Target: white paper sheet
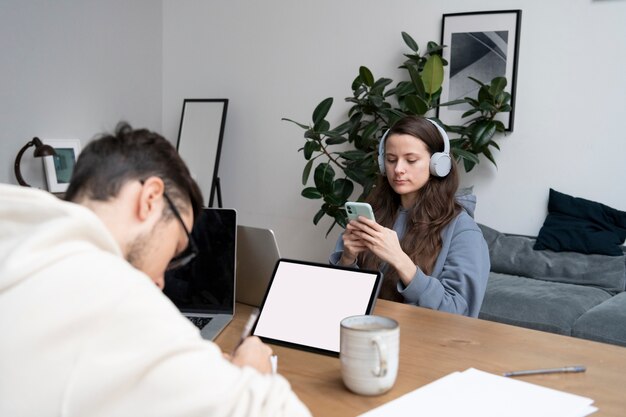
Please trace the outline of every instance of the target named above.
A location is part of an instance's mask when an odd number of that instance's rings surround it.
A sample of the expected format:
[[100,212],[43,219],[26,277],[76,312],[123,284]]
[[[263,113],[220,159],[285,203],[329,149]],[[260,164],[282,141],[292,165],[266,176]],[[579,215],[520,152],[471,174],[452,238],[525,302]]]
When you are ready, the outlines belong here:
[[361,417],[429,416],[446,417],[472,416],[491,417],[543,417],[584,417],[598,410],[591,399],[518,380],[495,375],[471,368],[462,372],[455,372],[361,415]]

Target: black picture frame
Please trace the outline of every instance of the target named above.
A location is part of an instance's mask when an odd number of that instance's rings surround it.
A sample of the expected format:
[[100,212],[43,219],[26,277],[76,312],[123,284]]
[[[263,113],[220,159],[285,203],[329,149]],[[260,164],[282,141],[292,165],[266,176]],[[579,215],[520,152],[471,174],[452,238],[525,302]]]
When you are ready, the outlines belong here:
[[218,207],[222,208],[221,190],[219,176],[219,164],[226,120],[228,105],[228,99],[189,99],[184,99],[176,148],[179,154],[188,167],[192,176],[198,184],[205,199],[209,198],[207,207],[213,207],[215,197],[217,196]]
[[[466,97],[476,98],[480,86],[467,77],[471,76],[487,84],[497,76],[506,76],[508,87],[504,90],[511,94],[511,112],[498,114],[495,118],[504,124],[506,131],[512,132],[514,125],[517,73],[522,10],[510,10],[488,11],[443,14],[441,44],[448,46],[443,49],[442,57],[449,63],[444,68],[444,78],[440,102],[444,103]],[[437,115],[446,125],[462,125],[464,121],[461,115],[470,108],[462,105],[437,107]]]

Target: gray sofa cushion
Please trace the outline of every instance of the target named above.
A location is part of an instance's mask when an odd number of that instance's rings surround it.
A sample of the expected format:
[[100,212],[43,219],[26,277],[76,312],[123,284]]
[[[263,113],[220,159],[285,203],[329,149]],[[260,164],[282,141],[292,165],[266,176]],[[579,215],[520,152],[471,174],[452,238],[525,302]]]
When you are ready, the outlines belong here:
[[591,309],[580,317],[574,324],[572,331],[572,335],[578,337],[609,343],[626,346],[626,293],[622,293],[613,297],[609,300]]
[[597,288],[545,281],[491,272],[484,300],[478,318],[566,335],[570,335],[574,323],[584,312],[610,298],[607,292]]
[[507,235],[483,225],[479,225],[489,248],[491,263],[491,271],[501,273],[550,281],[581,285],[597,287],[614,294],[624,291],[626,284],[626,256],[593,255],[570,252],[537,251],[533,249],[535,238],[521,236]]

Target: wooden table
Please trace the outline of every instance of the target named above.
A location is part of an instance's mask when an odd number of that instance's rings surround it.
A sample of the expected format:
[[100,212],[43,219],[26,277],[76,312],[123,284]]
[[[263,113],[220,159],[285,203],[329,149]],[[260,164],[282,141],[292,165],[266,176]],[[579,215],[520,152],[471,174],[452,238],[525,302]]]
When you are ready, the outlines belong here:
[[[378,299],[374,314],[395,318],[400,323],[401,339],[399,373],[394,387],[386,394],[374,397],[356,395],[347,390],[342,383],[338,358],[280,346],[272,346],[279,358],[278,371],[289,380],[294,390],[315,416],[326,417],[339,416],[343,417],[356,416],[455,371],[461,371],[471,367],[496,374],[514,370],[558,367],[569,365],[585,365],[588,369],[585,373],[539,375],[523,377],[524,381],[592,398],[599,409],[593,416],[626,416],[626,348],[445,313]],[[216,340],[225,351],[230,351],[237,342],[252,307],[238,303],[235,319]]]

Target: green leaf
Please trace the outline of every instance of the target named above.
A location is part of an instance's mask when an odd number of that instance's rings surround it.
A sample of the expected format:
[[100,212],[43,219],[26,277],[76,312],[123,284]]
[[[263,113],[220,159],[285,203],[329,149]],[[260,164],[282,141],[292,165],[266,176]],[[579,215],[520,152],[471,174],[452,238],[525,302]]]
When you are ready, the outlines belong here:
[[472,106],[478,108],[480,104],[479,101],[470,97],[465,97],[464,99],[466,103],[467,103]]
[[497,165],[494,157],[489,148],[485,148],[483,151],[483,153],[493,164],[493,165],[497,167]]
[[505,131],[505,127],[503,123],[502,122],[498,120],[494,120],[494,122],[496,125],[496,130],[499,132],[503,132]]
[[332,137],[334,138],[329,138],[325,141],[327,145],[335,145],[345,143],[349,140],[343,137]]
[[[327,231],[325,237],[329,237],[328,236],[334,227],[337,223],[341,224],[339,219],[341,218],[340,215],[335,215],[335,220],[331,225]],[[344,218],[342,227],[346,228],[345,227],[346,225],[346,221]]]
[[323,194],[332,192],[332,185],[335,174],[333,169],[329,163],[320,163],[316,168],[314,172],[314,182],[316,187],[319,192]]
[[431,95],[441,88],[443,81],[443,64],[441,60],[440,56],[435,54],[430,56],[427,60],[423,70],[422,75],[424,86],[426,92]]
[[283,118],[280,120],[284,121],[288,121],[297,125],[303,129],[309,129],[309,126],[302,124],[290,119],[287,118]]
[[469,151],[463,149],[457,148],[456,148],[452,150],[452,154],[456,157],[461,158],[465,160],[470,160],[474,162],[474,163],[478,163],[479,159],[477,155]]
[[397,109],[393,109],[392,108],[382,111],[382,113],[387,117],[387,121],[386,125],[388,126],[392,126],[398,120],[406,116],[406,114]]
[[378,108],[382,107],[384,102],[383,98],[380,96],[374,95],[370,95],[369,98],[369,100],[373,107]]
[[485,84],[479,80],[473,77],[469,76],[467,77],[472,80],[481,86],[485,86]]
[[413,66],[409,66],[408,69],[410,77],[412,81],[413,86],[415,89],[418,96],[425,98],[426,95],[424,83],[417,69]]
[[322,196],[324,197],[324,201],[333,207],[342,205],[343,203],[340,199],[340,198],[335,195],[331,193],[329,193]]
[[504,91],[505,86],[506,87],[507,83],[507,79],[504,77],[495,77],[491,82],[490,86],[489,91],[492,96],[495,96]]
[[474,108],[470,110],[469,110],[464,113],[463,112],[462,118],[465,118],[474,114],[480,111],[479,110],[479,109]]
[[396,87],[393,89],[391,89],[384,95],[387,96],[394,94],[399,97],[403,97],[409,94],[413,94],[417,91],[416,90],[414,86],[411,82],[405,81],[403,81],[398,83]]
[[320,135],[312,129],[308,129],[304,134],[304,137],[308,139],[319,140],[320,140]]
[[347,160],[362,160],[366,155],[364,151],[360,150],[349,150],[347,151],[341,152],[340,151],[339,156]]
[[350,121],[347,121],[334,128],[332,131],[333,132],[338,135],[342,135],[348,132],[352,126]]
[[[349,178],[358,184],[363,185],[369,182],[369,177],[370,173],[364,169],[348,168],[344,172],[347,176]],[[371,163],[373,167],[377,162],[372,158]]]
[[333,194],[340,200],[340,204],[343,204],[351,195],[354,189],[354,185],[352,181],[344,178],[340,178],[333,182]]
[[494,135],[496,131],[496,124],[492,121],[484,121],[477,124],[476,128],[474,130],[474,138],[473,142],[476,147],[481,148],[485,147],[491,140]]
[[314,226],[315,225],[319,224],[318,223],[325,214],[326,214],[324,210],[322,209],[320,209],[316,214],[313,219]]
[[370,91],[370,94],[381,95],[382,97],[385,87],[393,82],[393,80],[386,78],[379,78],[373,85]]
[[510,93],[504,91],[497,95],[496,99],[500,105],[503,105],[509,103],[511,99],[511,97]]
[[320,199],[322,196],[318,190],[314,187],[306,187],[308,188],[303,189],[301,193],[302,196],[309,199]]
[[303,171],[302,176],[302,185],[306,185],[306,183],[307,183],[314,160],[309,160],[306,164]]
[[440,45],[433,41],[429,41],[427,44],[427,50],[426,54],[427,54],[431,55],[436,53],[439,54],[445,47],[445,45]]
[[363,83],[367,85],[368,87],[372,87],[374,83],[374,77],[372,73],[367,67],[363,66],[362,65],[359,69],[360,78],[362,79]]
[[496,111],[496,109],[494,105],[487,101],[484,101],[480,103],[479,109],[483,111],[495,113]]
[[484,86],[479,89],[478,96],[478,101],[479,101],[481,105],[485,102],[491,101],[492,97],[489,93],[489,88],[486,86]]
[[406,45],[413,51],[417,53],[419,49],[418,45],[415,41],[408,33],[404,32],[402,32],[402,37]]
[[[326,117],[331,107],[333,102],[333,98],[329,97],[320,102],[313,112],[313,120],[314,124],[317,124]],[[323,129],[326,130],[328,129]]]
[[405,98],[405,102],[408,109],[411,113],[418,115],[424,115],[428,110],[428,105],[423,99],[418,96],[414,95],[410,95]]
[[379,130],[379,126],[377,122],[373,121],[367,125],[363,131],[362,136],[365,139],[369,139],[373,134]]
[[321,149],[320,148],[319,143],[315,141],[308,141],[305,143],[304,150],[304,156],[306,160],[310,160],[313,153],[314,152]]
[[322,132],[327,131],[330,129],[330,125],[329,122],[323,119],[321,120],[315,124],[314,129],[317,132]]
[[459,99],[455,100],[439,104],[439,107],[456,105],[460,104],[464,104],[468,102],[467,101],[466,99]]
[[470,172],[474,167],[474,166],[478,163],[467,159],[464,159],[463,162],[465,171],[468,172]]

